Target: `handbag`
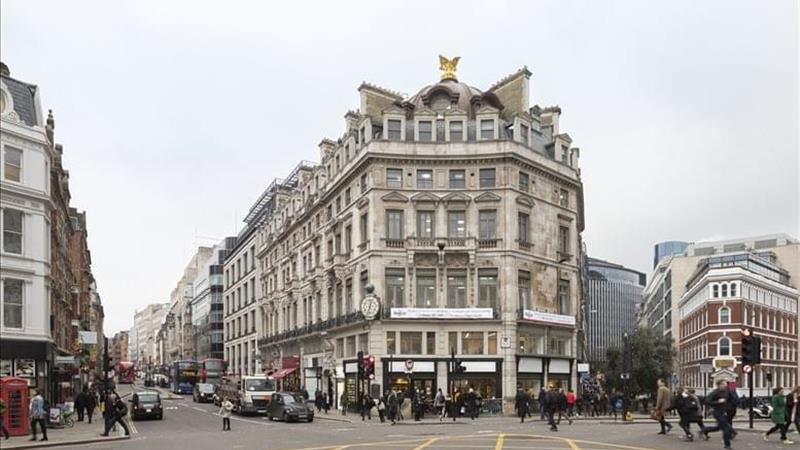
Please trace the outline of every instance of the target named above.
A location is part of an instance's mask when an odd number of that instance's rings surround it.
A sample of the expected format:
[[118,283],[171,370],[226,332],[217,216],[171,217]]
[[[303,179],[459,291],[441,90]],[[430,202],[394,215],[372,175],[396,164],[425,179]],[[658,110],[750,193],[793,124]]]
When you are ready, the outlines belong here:
[[651,411],[650,417],[652,420],[660,422],[663,416],[662,415],[660,411],[654,409],[654,410]]

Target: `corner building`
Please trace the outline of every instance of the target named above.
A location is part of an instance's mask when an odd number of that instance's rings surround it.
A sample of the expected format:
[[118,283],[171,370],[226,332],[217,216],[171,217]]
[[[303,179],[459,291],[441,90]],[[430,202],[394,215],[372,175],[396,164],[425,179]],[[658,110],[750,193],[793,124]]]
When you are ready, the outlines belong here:
[[[338,403],[343,394],[353,400],[358,350],[376,357],[373,391],[417,387],[433,396],[438,388],[474,388],[492,409],[511,411],[517,384],[536,390],[547,384],[575,387],[576,324],[580,307],[579,267],[583,221],[583,198],[577,150],[569,136],[559,130],[560,107],[529,107],[529,71],[525,67],[483,91],[457,80],[453,71],[409,98],[366,83],[359,86],[360,109],[345,114],[345,133],[337,139],[320,142],[320,164],[304,164],[293,174],[294,180],[258,231],[257,248],[265,336],[257,341],[265,368],[289,384],[304,385],[312,395],[317,386]],[[366,321],[359,308],[368,283],[373,285],[382,305],[375,321]],[[451,375],[447,368],[453,350],[467,371]],[[406,361],[413,361],[413,370],[407,374]]]

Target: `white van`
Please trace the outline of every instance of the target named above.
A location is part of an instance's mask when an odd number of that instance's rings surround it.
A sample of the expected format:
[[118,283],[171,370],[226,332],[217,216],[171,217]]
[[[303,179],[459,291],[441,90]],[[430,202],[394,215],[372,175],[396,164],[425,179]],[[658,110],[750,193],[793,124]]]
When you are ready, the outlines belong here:
[[216,404],[219,404],[227,398],[233,403],[235,412],[239,414],[266,414],[268,405],[272,395],[276,390],[276,383],[274,379],[262,375],[260,376],[223,377],[217,386],[214,399]]

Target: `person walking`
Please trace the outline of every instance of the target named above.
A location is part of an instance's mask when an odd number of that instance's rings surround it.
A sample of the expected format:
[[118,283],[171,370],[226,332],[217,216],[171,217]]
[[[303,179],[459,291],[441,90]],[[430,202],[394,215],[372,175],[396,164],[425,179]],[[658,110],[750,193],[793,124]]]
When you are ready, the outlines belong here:
[[360,404],[361,408],[361,416],[363,422],[366,418],[371,421],[371,411],[374,404],[373,400],[368,393],[363,393]]
[[92,390],[87,390],[85,402],[86,414],[89,423],[91,425],[94,412],[97,406],[97,398]]
[[767,442],[769,437],[774,431],[779,431],[781,436],[781,441],[785,444],[791,444],[794,442],[789,440],[786,435],[788,426],[786,419],[786,399],[783,393],[783,387],[777,387],[773,389],[773,394],[771,400],[771,405],[773,409],[771,415],[771,419],[774,425],[771,429],[764,433],[763,438]]
[[35,396],[30,400],[29,407],[30,421],[31,425],[32,437],[30,441],[37,441],[37,428],[36,430],[37,423],[40,427],[42,432],[42,437],[41,441],[47,441],[47,412],[45,408],[45,402],[40,390],[36,390]]
[[397,395],[394,389],[391,389],[388,394],[387,399],[387,406],[389,419],[394,426],[397,419],[399,408],[399,404],[398,400]]
[[443,417],[443,413],[445,404],[445,398],[441,388],[439,388],[436,395],[434,399],[433,405],[435,410],[441,421]]
[[540,413],[540,420],[545,420],[546,418],[545,404],[547,395],[547,392],[543,386],[540,390],[538,397],[538,401]]
[[694,437],[690,430],[690,424],[694,422],[699,424],[701,432],[703,428],[702,419],[700,413],[700,406],[699,401],[696,396],[692,395],[686,388],[680,388],[677,393],[670,408],[677,410],[680,418],[679,426],[684,432],[686,441],[693,441]]
[[653,415],[659,422],[661,429],[661,431],[657,434],[664,435],[672,430],[672,425],[666,421],[666,414],[670,407],[671,399],[670,391],[667,387],[663,379],[658,379],[657,382],[658,389],[657,390],[657,399]]
[[329,399],[328,393],[327,392],[323,392],[322,397],[322,404],[325,415],[326,413],[327,415],[331,406],[331,402]]
[[0,400],[0,430],[7,441],[9,439],[10,435],[9,431],[8,430],[5,425],[4,419],[6,406],[5,407],[5,403],[1,397]]
[[556,391],[555,387],[551,387],[551,389],[543,395],[544,397],[544,412],[550,426],[550,431],[558,432],[558,430],[555,418],[560,402],[558,394]]
[[569,389],[566,395],[567,412],[567,416],[571,425],[572,422],[572,418],[574,414],[574,409],[576,400],[576,396],[573,390]]
[[74,407],[77,413],[78,418],[77,419],[78,422],[83,422],[84,418],[85,410],[86,396],[87,396],[86,392],[87,390],[85,386],[82,391],[77,395],[74,401]]
[[731,392],[732,400],[727,406],[728,423],[730,424],[731,428],[731,439],[735,439],[738,433],[734,427],[734,419],[736,415],[740,400],[737,390],[735,386],[729,383],[728,388]]
[[792,423],[794,424],[798,434],[800,434],[800,386],[796,386],[786,398],[786,416],[787,432]]
[[725,449],[730,449],[731,445],[732,429],[728,417],[728,404],[734,401],[734,397],[728,387],[728,382],[722,379],[717,382],[717,388],[706,397],[706,402],[708,406],[712,408],[712,414],[718,424],[713,427],[704,427],[701,432],[705,441],[709,439],[709,433],[718,431],[722,431],[723,442]]
[[231,417],[231,413],[233,409],[233,405],[227,397],[225,397],[220,406],[219,415],[222,417],[223,425],[222,431],[231,431],[231,423],[230,419]]
[[517,415],[520,419],[520,423],[524,423],[525,416],[527,415],[529,406],[530,400],[528,396],[522,388],[518,388],[517,393],[515,399],[515,408]]
[[130,436],[130,431],[127,424],[122,418],[127,415],[128,409],[118,394],[114,394],[114,399],[110,411],[110,420],[106,423],[104,433],[101,435],[107,436],[112,427],[118,423],[120,424],[124,431],[126,436]]
[[374,401],[379,417],[379,419],[381,423],[385,423],[385,414],[386,406],[385,402],[384,397],[379,397],[374,400]]
[[320,389],[316,389],[314,402],[317,413],[321,412],[323,399],[322,392]]

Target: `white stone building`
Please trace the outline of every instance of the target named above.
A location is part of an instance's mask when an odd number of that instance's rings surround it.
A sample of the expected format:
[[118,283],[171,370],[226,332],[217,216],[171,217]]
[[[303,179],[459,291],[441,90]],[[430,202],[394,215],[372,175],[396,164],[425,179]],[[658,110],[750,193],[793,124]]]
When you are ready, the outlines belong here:
[[[559,128],[560,107],[529,107],[529,71],[524,67],[484,91],[458,81],[452,71],[444,73],[442,80],[409,97],[365,83],[360,86],[361,108],[345,114],[345,133],[337,139],[320,142],[320,165],[303,165],[275,192],[277,203],[260,228],[256,242],[265,337],[258,341],[265,369],[291,387],[305,386],[312,395],[317,386],[337,401],[343,394],[354,400],[357,352],[376,357],[375,378],[369,385],[372,390],[419,388],[433,396],[437,389],[473,388],[484,397],[487,410],[509,410],[517,385],[537,391],[546,384],[576,387],[576,322],[580,322],[580,235],[583,228],[583,194],[578,163],[579,151]],[[366,321],[359,305],[371,283],[381,303],[376,321]],[[464,373],[450,373],[451,350],[464,365]],[[406,373],[406,360],[413,364],[412,374]]]
[[0,63],[0,231],[2,237],[0,243],[0,337],[0,375],[14,375],[27,379],[30,387],[51,391],[49,375],[57,352],[51,337],[51,321],[49,275],[50,249],[50,227],[49,218],[52,205],[50,198],[50,167],[53,156],[40,101],[39,88],[35,85],[12,78],[6,65]]
[[156,336],[161,324],[165,319],[169,305],[168,303],[155,303],[148,305],[142,309],[135,312],[134,319],[134,325],[135,335],[129,335],[129,342],[135,341],[136,353],[130,355],[132,361],[136,363],[137,367],[144,368],[150,365],[155,365],[156,355],[157,350],[156,343]]

